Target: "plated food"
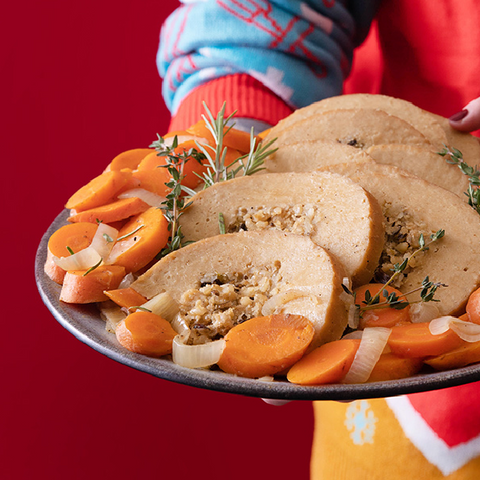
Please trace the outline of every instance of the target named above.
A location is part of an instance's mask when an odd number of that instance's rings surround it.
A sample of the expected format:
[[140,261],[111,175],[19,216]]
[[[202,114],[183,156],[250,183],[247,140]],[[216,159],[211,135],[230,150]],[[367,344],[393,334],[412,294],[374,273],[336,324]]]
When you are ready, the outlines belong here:
[[[45,273],[60,286],[63,303],[97,303],[107,329],[126,350],[143,355],[168,358],[183,368],[219,369],[231,375],[308,385],[391,381],[434,369],[457,368],[480,361],[477,345],[480,334],[474,311],[475,293],[480,286],[480,217],[476,210],[470,178],[477,173],[458,147],[463,145],[471,162],[480,152],[476,138],[451,132],[438,118],[406,102],[382,96],[349,96],[327,100],[301,110],[272,129],[262,143],[253,136],[227,127],[221,111],[216,123],[211,115],[188,130],[161,138],[149,149],[136,149],[120,155],[106,167],[105,172],[74,194],[66,205],[71,210],[68,223],[50,237]],[[448,354],[448,362],[439,359]]]

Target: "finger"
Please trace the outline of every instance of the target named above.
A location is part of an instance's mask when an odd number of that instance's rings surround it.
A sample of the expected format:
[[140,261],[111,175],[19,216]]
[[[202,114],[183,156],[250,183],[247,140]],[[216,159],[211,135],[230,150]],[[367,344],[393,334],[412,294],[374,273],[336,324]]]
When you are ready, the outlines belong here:
[[469,132],[480,129],[480,97],[473,100],[467,105],[459,112],[451,116],[449,119],[450,124],[454,129],[462,131]]
[[280,406],[284,405],[290,402],[290,400],[271,399],[262,398],[263,401],[269,405]]

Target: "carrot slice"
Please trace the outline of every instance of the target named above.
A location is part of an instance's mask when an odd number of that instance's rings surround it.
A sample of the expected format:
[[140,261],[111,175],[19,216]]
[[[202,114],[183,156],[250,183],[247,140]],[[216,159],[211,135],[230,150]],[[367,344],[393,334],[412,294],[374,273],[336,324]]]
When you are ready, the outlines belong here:
[[131,172],[123,171],[109,171],[101,174],[93,179],[87,184],[82,187],[74,194],[70,198],[64,206],[69,209],[74,209],[78,212],[100,206],[113,200],[118,193],[127,185],[132,176]]
[[128,308],[136,306],[140,306],[144,304],[148,300],[144,296],[137,292],[133,288],[129,287],[120,289],[108,290],[104,292],[107,297],[121,307]]
[[161,209],[153,207],[129,220],[119,232],[118,239],[111,252],[109,258],[109,263],[124,266],[127,272],[136,272],[150,263],[166,244],[169,237],[168,222],[165,218]]
[[428,323],[416,323],[397,326],[392,328],[391,334],[388,340],[388,344],[392,352],[403,357],[424,357],[440,355],[456,348],[465,343],[456,333],[449,329],[444,333],[437,335],[430,334]]
[[106,265],[102,265],[89,272],[81,270],[69,271],[66,273],[60,295],[60,300],[67,303],[75,303],[82,304],[100,302],[108,300],[108,298],[104,293],[105,290],[116,289],[125,275],[125,268],[120,266]]
[[224,371],[244,377],[257,378],[278,373],[288,368],[301,358],[313,338],[314,329],[310,321],[299,315],[280,314],[253,318],[232,328],[225,337],[226,346],[217,365]]
[[480,342],[476,342],[470,343],[466,342],[465,344],[441,355],[430,358],[425,360],[425,363],[437,370],[446,370],[463,367],[471,364],[480,362]]
[[160,357],[171,353],[173,340],[177,334],[173,329],[169,322],[156,314],[149,312],[144,312],[138,311],[129,315],[117,325],[115,332],[117,339],[121,345],[133,352],[154,357]]
[[165,165],[166,165],[166,161],[164,157],[158,156],[156,150],[146,156],[140,163],[137,169],[132,173],[133,177],[140,181],[140,187],[161,196],[166,196],[170,190],[166,185],[170,180],[171,178]]
[[97,225],[82,222],[82,223],[71,224],[62,226],[51,235],[48,242],[47,257],[44,267],[45,272],[55,283],[62,284],[65,276],[65,271],[54,262],[53,257],[57,257],[68,256],[71,252],[76,253],[90,245],[97,229]]
[[370,382],[386,381],[410,377],[417,373],[421,369],[423,362],[421,358],[411,358],[401,357],[390,352],[382,354],[374,367],[368,380]]
[[143,159],[147,155],[151,153],[153,149],[145,148],[138,148],[136,149],[131,149],[121,153],[114,158],[107,167],[106,171],[114,170],[115,171],[119,171],[125,168],[135,170],[139,164]]
[[76,222],[85,222],[96,223],[99,221],[109,224],[122,220],[141,213],[147,210],[150,206],[137,197],[131,197],[113,201],[113,202],[83,211],[69,217],[68,221],[75,223]]
[[[358,327],[362,329],[369,327],[382,327],[391,328],[393,326],[411,322],[410,315],[410,306],[402,309],[395,309],[387,306],[382,308],[367,310],[363,313]],[[380,291],[379,303],[386,300],[382,292],[386,290],[389,294],[394,293],[401,298],[403,294],[399,290],[389,286],[386,287],[382,284],[368,284],[360,287],[355,290],[356,299],[355,303],[361,306],[365,305],[367,290],[373,298]]]
[[474,323],[480,324],[480,288],[472,293],[469,298],[467,302],[466,308],[466,312],[470,321]]
[[356,353],[360,344],[360,339],[343,339],[327,343],[317,348],[305,356],[290,369],[287,375],[287,380],[293,383],[301,385],[315,385],[335,383],[340,382],[350,369]]

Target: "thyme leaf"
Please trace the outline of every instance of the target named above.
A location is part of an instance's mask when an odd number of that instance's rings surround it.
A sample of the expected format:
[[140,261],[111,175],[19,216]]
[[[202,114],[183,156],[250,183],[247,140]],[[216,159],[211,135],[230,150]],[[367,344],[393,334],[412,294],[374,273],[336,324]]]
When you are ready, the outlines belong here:
[[453,147],[444,146],[446,147],[440,152],[438,152],[439,155],[444,157],[447,163],[457,165],[464,175],[468,176],[469,184],[467,191],[463,193],[468,197],[468,204],[480,214],[480,189],[478,188],[480,185],[480,172],[477,168],[477,166],[472,167],[464,161],[462,152]]
[[[430,241],[426,241],[422,233],[419,238],[419,248],[416,250],[400,264],[395,264],[393,270],[394,273],[378,292],[373,296],[368,289],[365,293],[365,299],[361,305],[355,303],[360,318],[368,310],[390,307],[399,310],[406,308],[410,304],[423,302],[438,301],[434,296],[438,288],[448,286],[440,282],[434,283],[430,281],[428,276],[425,277],[420,286],[412,290],[401,295],[398,295],[394,292],[389,293],[387,288],[407,267],[413,258],[421,252],[428,250],[430,245],[440,239],[446,234],[442,228],[430,236]],[[408,296],[420,290],[420,300],[412,302],[406,300]],[[354,297],[354,302],[356,301],[356,297],[355,293],[349,290],[343,283],[342,287],[346,293]]]

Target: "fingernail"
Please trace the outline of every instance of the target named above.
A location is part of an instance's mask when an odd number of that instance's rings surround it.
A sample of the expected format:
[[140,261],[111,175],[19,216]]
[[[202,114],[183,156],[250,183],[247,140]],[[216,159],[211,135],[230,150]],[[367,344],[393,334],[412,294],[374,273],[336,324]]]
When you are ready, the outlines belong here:
[[457,122],[465,118],[468,114],[468,110],[464,109],[459,112],[453,115],[448,119],[451,121]]

